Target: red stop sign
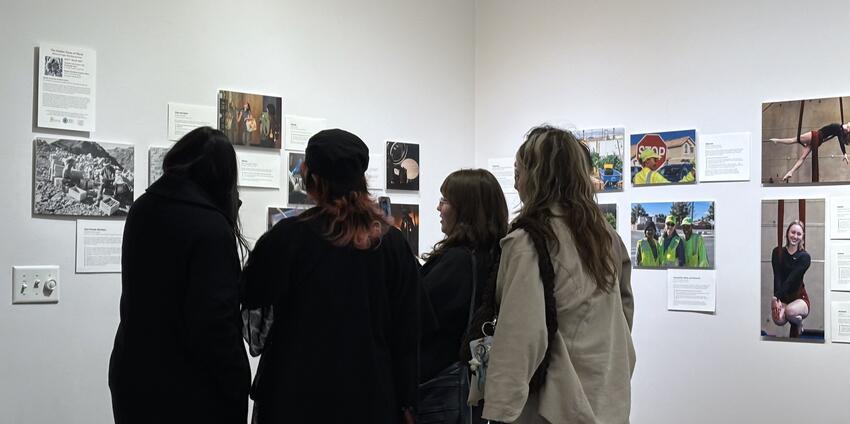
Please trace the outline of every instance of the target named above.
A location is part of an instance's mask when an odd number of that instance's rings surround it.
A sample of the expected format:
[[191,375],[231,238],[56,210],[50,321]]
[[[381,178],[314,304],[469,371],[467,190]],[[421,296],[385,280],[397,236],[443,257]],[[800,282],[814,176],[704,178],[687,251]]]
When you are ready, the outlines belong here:
[[637,144],[637,158],[640,159],[640,153],[647,149],[650,149],[660,156],[660,159],[656,161],[655,167],[652,169],[654,170],[658,169],[666,160],[667,148],[666,144],[659,134],[645,134]]

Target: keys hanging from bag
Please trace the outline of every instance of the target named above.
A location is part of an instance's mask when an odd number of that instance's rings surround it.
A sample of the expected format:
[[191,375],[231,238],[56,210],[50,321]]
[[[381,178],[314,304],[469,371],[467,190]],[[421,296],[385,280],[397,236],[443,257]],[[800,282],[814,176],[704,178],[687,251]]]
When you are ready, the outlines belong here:
[[[469,367],[472,377],[470,384],[470,394],[468,400],[469,405],[477,405],[484,397],[484,390],[489,360],[489,354],[492,346],[493,336],[498,317],[494,317],[492,321],[485,322],[481,327],[481,331],[484,337],[474,340],[469,343],[472,360],[469,361]],[[488,328],[490,330],[488,335]]]
[[[467,424],[471,422],[472,413],[470,407],[467,403],[467,396],[470,390],[469,373],[469,366],[463,361],[457,361],[438,373],[435,377],[419,385],[419,398],[416,424]],[[476,295],[477,279],[477,264],[475,252],[471,250],[472,280],[472,290],[466,327],[468,329],[472,322]]]

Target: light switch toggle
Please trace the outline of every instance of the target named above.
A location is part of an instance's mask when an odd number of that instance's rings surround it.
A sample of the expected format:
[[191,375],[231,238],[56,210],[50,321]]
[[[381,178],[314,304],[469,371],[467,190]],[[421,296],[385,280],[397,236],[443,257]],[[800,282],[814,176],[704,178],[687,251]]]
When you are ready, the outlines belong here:
[[28,287],[26,283],[22,283],[20,293],[23,294],[25,293],[25,291]]

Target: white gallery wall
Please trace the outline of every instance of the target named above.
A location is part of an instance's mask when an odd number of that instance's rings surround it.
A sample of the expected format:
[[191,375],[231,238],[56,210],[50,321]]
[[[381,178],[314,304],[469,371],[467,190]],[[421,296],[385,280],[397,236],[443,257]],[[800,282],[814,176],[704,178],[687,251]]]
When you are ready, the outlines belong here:
[[[0,1],[0,123],[3,129],[0,174],[0,279],[0,423],[111,423],[107,367],[118,316],[120,278],[118,274],[74,275],[75,223],[70,219],[31,216],[33,136],[80,135],[33,129],[35,48],[41,41],[87,47],[97,50],[97,130],[91,140],[134,143],[137,196],[147,187],[147,147],[166,145],[166,102],[214,105],[218,88],[283,96],[283,113],[327,118],[329,125],[349,129],[362,137],[376,154],[387,139],[420,143],[423,172],[420,194],[390,194],[395,203],[420,203],[422,251],[440,238],[435,208],[440,181],[453,170],[513,154],[530,126],[546,122],[583,128],[623,125],[628,133],[696,128],[699,134],[748,131],[753,135],[751,182],[634,189],[599,196],[603,203],[618,203],[620,233],[626,240],[630,202],[708,200],[717,202],[717,314],[667,312],[665,274],[643,270],[633,272],[636,309],[634,336],[639,360],[633,382],[633,423],[685,423],[850,422],[843,382],[850,380],[850,345],[769,342],[759,340],[760,294],[760,198],[826,197],[847,191],[847,186],[762,188],[759,183],[761,102],[850,95],[850,12],[845,1],[699,1],[433,0],[187,1]],[[61,297],[57,305],[11,305],[11,265],[59,264]],[[281,190],[242,189],[242,220],[248,237],[256,238],[265,230],[265,208],[285,201]],[[828,291],[825,301],[850,299]]]
[[[761,102],[850,95],[850,30],[850,10],[844,0],[796,1],[662,0],[630,1],[480,0],[476,2],[475,143],[476,165],[485,166],[489,157],[512,156],[529,127],[544,122],[583,128],[625,126],[626,134],[695,128],[698,135],[745,131],[752,132],[751,182],[698,184],[693,186],[631,188],[628,183],[623,193],[599,195],[600,203],[617,203],[620,234],[628,243],[630,203],[637,202],[707,200],[716,202],[716,248],[717,314],[666,312],[666,275],[663,271],[635,270],[632,281],[636,302],[634,334],[638,360],[633,380],[632,422],[638,424],[811,422],[829,424],[850,422],[846,384],[850,379],[850,345],[829,343],[830,327],[828,312],[825,345],[760,341],[760,240],[761,198],[816,198],[848,193],[848,186],[762,188],[760,184]],[[847,300],[849,293],[826,293],[826,300]]]
[[[219,88],[282,96],[284,113],[327,118],[329,126],[347,129],[361,136],[374,153],[382,153],[386,139],[420,143],[422,175],[419,194],[390,194],[394,203],[419,203],[421,215],[420,250],[425,251],[441,236],[436,210],[439,184],[449,172],[474,163],[474,2],[442,0],[424,2],[415,0],[205,1],[0,1],[0,98],[0,122],[3,128],[0,197],[0,330],[0,422],[9,424],[74,423],[108,423],[112,420],[107,378],[108,360],[118,319],[120,280],[119,274],[79,275],[74,274],[75,222],[70,219],[39,218],[31,216],[33,136],[61,134],[33,129],[35,47],[43,41],[91,48],[97,51],[97,131],[90,135],[93,140],[135,144],[136,196],[146,188],[148,146],[170,145],[166,140],[166,103],[173,102],[215,106]],[[11,269],[12,265],[60,265],[60,303],[53,305],[11,305]],[[266,207],[284,203],[284,190],[243,189],[241,216],[248,237],[255,240],[266,228]]]

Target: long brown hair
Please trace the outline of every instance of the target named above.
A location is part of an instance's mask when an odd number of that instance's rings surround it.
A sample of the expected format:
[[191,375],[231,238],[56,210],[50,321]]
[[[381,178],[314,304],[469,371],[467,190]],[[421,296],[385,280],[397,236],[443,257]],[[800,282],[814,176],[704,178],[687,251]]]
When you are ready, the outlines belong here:
[[323,236],[335,246],[351,246],[363,250],[376,246],[381,237],[385,222],[382,212],[376,202],[367,191],[365,176],[360,176],[353,189],[341,190],[338,185],[310,172],[308,167],[304,166],[304,174],[306,190],[316,203],[316,207],[302,213],[298,219],[303,220],[322,219],[324,227]]
[[442,195],[450,205],[455,222],[445,237],[435,244],[431,253],[424,255],[426,259],[440,255],[448,248],[462,246],[489,253],[492,257],[500,240],[506,235],[508,226],[508,211],[504,194],[496,178],[488,171],[481,169],[462,169],[449,174],[444,181],[440,189]]
[[[516,187],[524,194],[523,205],[515,222],[521,220],[527,225],[533,225],[542,233],[554,253],[558,248],[558,240],[552,228],[551,219],[563,219],[575,240],[582,240],[582,246],[577,251],[582,263],[600,290],[607,292],[613,289],[615,282],[615,269],[612,254],[612,238],[608,232],[607,223],[595,200],[595,194],[587,171],[589,167],[587,150],[570,132],[551,126],[545,125],[530,129],[516,155],[516,166],[525,176],[522,187]],[[552,207],[559,207],[562,215],[555,215]]]

